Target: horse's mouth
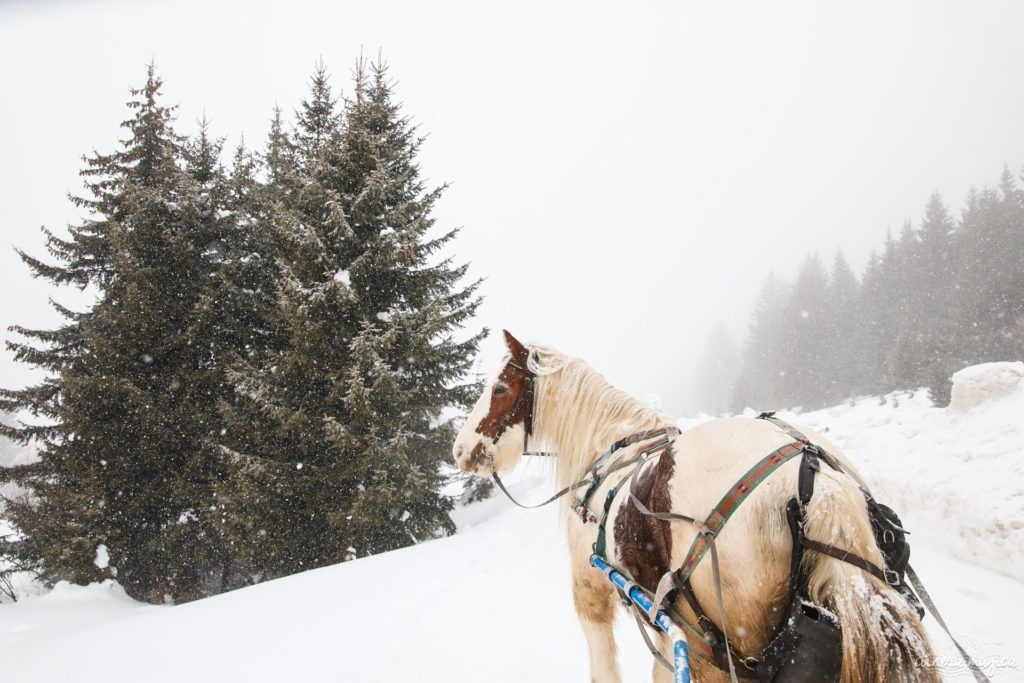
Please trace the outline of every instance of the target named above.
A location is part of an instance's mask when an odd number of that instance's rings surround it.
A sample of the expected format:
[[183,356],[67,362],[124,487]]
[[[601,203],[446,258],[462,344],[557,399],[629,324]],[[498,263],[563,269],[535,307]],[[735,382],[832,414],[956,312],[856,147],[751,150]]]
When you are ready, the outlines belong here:
[[464,472],[478,474],[481,466],[489,466],[493,461],[493,456],[487,453],[484,442],[478,442],[473,448],[465,461],[459,462],[459,468]]

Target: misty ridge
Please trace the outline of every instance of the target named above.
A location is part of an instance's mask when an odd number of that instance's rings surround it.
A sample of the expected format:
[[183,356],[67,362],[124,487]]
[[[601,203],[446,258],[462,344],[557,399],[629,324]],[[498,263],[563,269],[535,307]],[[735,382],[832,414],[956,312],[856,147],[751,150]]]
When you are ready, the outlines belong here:
[[1004,168],[997,187],[971,190],[958,217],[953,216],[937,192],[929,198],[920,224],[905,223],[897,238],[890,233],[883,247],[872,253],[859,279],[841,251],[827,265],[816,255],[806,256],[794,282],[770,274],[764,283],[753,312],[747,337],[739,349],[721,324],[715,328],[701,361],[697,391],[700,409],[709,414],[753,408],[766,410],[784,407],[814,409],[862,395],[884,395],[894,391],[926,387],[933,402],[941,407],[949,403],[952,374],[963,367],[988,361],[1024,360],[1024,172],[1019,176]]

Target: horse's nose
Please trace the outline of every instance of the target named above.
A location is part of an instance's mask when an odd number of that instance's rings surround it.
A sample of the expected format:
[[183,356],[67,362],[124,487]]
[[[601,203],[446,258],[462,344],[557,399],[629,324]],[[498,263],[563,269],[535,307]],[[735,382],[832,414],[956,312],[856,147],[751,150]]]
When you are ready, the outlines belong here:
[[466,450],[464,444],[458,444],[453,447],[453,454],[456,464],[461,471],[468,472],[472,470],[475,458],[471,452],[468,457],[464,457],[466,454]]

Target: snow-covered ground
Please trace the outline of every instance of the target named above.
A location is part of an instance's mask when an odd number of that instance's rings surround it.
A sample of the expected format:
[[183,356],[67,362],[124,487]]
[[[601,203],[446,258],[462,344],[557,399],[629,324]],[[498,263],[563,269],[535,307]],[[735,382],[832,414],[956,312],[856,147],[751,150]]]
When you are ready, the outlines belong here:
[[[497,497],[457,511],[458,535],[394,552],[309,572],[181,606],[159,607],[134,603],[113,583],[83,587],[60,585],[48,594],[0,606],[0,680],[21,682],[294,681],[587,681],[585,643],[576,623],[570,594],[566,550],[555,510],[523,511]],[[932,409],[922,393],[859,400],[854,404],[785,417],[827,431],[861,467],[878,498],[896,508],[913,532],[913,562],[952,627],[995,680],[1024,680],[1024,627],[1012,612],[1024,606],[1021,561],[1024,556],[1024,426],[1024,382],[1005,390],[977,391],[951,409]],[[617,624],[624,680],[649,681],[650,660],[630,620]],[[947,680],[972,680],[931,617],[927,621]],[[537,501],[549,491],[543,464],[535,462],[518,475],[513,492]],[[971,370],[970,383],[994,387],[997,373],[1024,374],[1024,363]]]

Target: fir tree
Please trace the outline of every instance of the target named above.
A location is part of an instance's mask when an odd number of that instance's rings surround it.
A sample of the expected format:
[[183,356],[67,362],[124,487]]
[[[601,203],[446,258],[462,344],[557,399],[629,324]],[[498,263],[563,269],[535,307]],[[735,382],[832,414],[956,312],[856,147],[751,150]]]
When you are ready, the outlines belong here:
[[749,407],[764,410],[772,410],[785,405],[789,398],[783,389],[786,378],[787,342],[785,326],[785,312],[789,302],[791,286],[770,273],[762,287],[751,318],[751,323],[742,354],[743,358],[732,405],[737,411]]
[[718,321],[712,331],[700,361],[698,378],[696,383],[699,409],[706,414],[716,415],[726,411],[730,408],[740,370],[740,354],[731,335],[722,323]]
[[[67,322],[55,330],[31,330],[16,325],[10,329],[32,342],[7,341],[17,360],[42,368],[51,374],[39,384],[18,390],[0,389],[0,406],[9,411],[24,411],[37,418],[36,424],[0,425],[2,434],[24,445],[37,443],[40,462],[0,471],[2,475],[33,494],[7,502],[7,514],[21,533],[21,540],[6,548],[16,561],[39,570],[44,580],[90,581],[102,575],[93,562],[96,545],[105,538],[99,522],[104,497],[99,485],[102,461],[91,457],[86,446],[89,415],[81,393],[83,383],[95,372],[90,342],[94,312],[73,312],[53,302]],[[128,105],[136,114],[121,125],[130,133],[121,150],[108,155],[96,153],[83,158],[85,195],[68,197],[74,205],[87,211],[89,216],[81,225],[71,226],[66,240],[43,228],[52,264],[18,251],[34,275],[55,284],[104,289],[115,276],[116,257],[111,253],[113,237],[119,225],[129,222],[134,211],[126,189],[156,185],[167,158],[172,157],[179,142],[170,130],[173,108],[161,107],[155,102],[160,85],[151,65],[145,88],[132,91],[133,98]]]
[[[1004,168],[998,187],[970,191],[959,221],[953,219],[938,193],[929,197],[919,229],[906,221],[898,239],[888,235],[882,252],[872,254],[864,270],[860,287],[846,261],[837,256],[828,281],[824,323],[814,321],[812,294],[820,289],[820,279],[804,268],[791,297],[765,292],[755,311],[754,321],[743,354],[743,370],[737,396],[747,401],[754,395],[773,395],[784,404],[814,405],[869,391],[881,393],[926,386],[934,403],[942,405],[949,400],[951,374],[961,367],[981,362],[1024,358],[1024,251],[1024,193],[1015,177]],[[768,366],[782,367],[777,379],[768,381]],[[793,367],[806,374],[793,377]],[[816,342],[823,353],[812,348]]]
[[828,279],[823,266],[817,256],[810,256],[805,260],[794,285],[790,301],[785,313],[786,324],[785,343],[785,374],[782,385],[786,394],[805,408],[823,405],[829,393],[827,383],[833,369],[828,366],[826,349],[823,343],[829,320],[827,299]]
[[356,69],[354,98],[347,104],[344,155],[350,184],[346,191],[349,222],[361,252],[350,265],[361,329],[353,344],[354,358],[349,377],[349,415],[356,427],[345,435],[364,458],[357,471],[364,482],[353,507],[352,526],[360,542],[354,544],[360,554],[378,552],[406,545],[407,541],[453,530],[447,513],[451,503],[437,492],[442,482],[438,468],[448,460],[448,445],[454,435],[450,425],[433,426],[446,406],[468,406],[475,383],[458,383],[469,369],[480,334],[458,343],[453,337],[476,309],[475,286],[458,288],[467,266],[452,267],[450,259],[436,260],[435,256],[455,235],[454,230],[433,238],[428,234],[434,223],[430,213],[443,188],[425,189],[415,158],[423,141],[393,99],[385,65],[378,63],[366,70],[361,62]]
[[[58,346],[36,352],[56,354],[45,366],[59,374],[47,383],[59,397],[39,412],[54,421],[40,444],[40,462],[10,472],[35,497],[11,503],[8,512],[25,539],[14,550],[40,568],[45,580],[65,579],[82,582],[114,574],[132,596],[151,601],[191,599],[206,594],[225,554],[208,516],[214,482],[221,476],[211,437],[220,430],[215,404],[223,386],[205,289],[217,268],[216,247],[228,229],[219,209],[224,197],[222,172],[216,159],[220,146],[202,129],[195,141],[183,142],[172,129],[173,109],[159,104],[160,81],[151,66],[145,87],[132,91],[132,117],[123,124],[130,134],[120,151],[87,159],[86,178],[91,197],[76,201],[92,211],[93,218],[54,253],[59,263],[43,270],[29,258],[29,266],[53,281],[95,285],[100,295],[93,309],[72,319],[77,345],[72,352]],[[33,390],[5,392],[7,407],[33,408]],[[109,551],[110,566],[95,561],[101,544]],[[9,430],[22,439],[35,436],[31,431]]]
[[822,375],[819,380],[824,391],[823,401],[829,404],[862,391],[864,386],[858,376],[864,371],[865,346],[863,318],[859,307],[860,301],[859,283],[849,263],[841,252],[837,252],[829,274],[824,319],[821,327]]
[[426,190],[415,161],[421,140],[392,99],[384,68],[375,65],[369,73],[361,63],[357,68],[353,98],[340,112],[322,65],[315,72],[307,99],[300,105],[294,135],[286,134],[276,116],[267,153],[271,194],[277,205],[274,221],[282,238],[281,283],[273,320],[284,345],[263,364],[251,364],[235,377],[240,399],[227,410],[229,426],[224,446],[234,466],[226,519],[234,541],[246,550],[252,571],[263,577],[280,575],[402,546],[452,530],[449,500],[438,493],[453,429],[441,416],[446,408],[468,406],[474,385],[463,380],[481,335],[457,342],[455,335],[477,307],[476,285],[458,286],[466,270],[436,256],[455,233],[431,237],[431,210],[441,190]]

